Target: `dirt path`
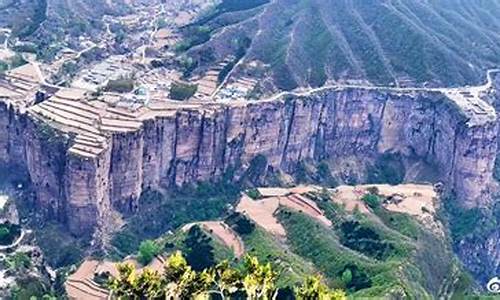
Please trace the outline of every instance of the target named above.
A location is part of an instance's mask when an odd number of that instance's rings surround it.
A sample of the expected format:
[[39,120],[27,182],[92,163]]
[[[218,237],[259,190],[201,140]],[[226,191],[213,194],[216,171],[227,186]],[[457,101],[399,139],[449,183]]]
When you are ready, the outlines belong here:
[[239,258],[242,257],[245,252],[244,246],[243,242],[236,232],[229,227],[228,225],[223,222],[219,221],[209,221],[207,222],[201,222],[200,225],[207,231],[218,239],[225,245],[232,249],[234,252],[235,256]]
[[246,215],[252,220],[267,231],[274,235],[280,236],[282,237],[286,236],[286,232],[284,228],[278,221],[274,214],[278,210],[279,206],[279,197],[273,197],[255,201],[246,195],[243,195],[236,209],[237,211]]

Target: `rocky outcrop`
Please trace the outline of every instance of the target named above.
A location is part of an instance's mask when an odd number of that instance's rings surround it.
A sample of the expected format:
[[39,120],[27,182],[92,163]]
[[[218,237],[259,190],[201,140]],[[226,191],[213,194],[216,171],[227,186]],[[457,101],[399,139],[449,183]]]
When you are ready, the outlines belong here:
[[[350,156],[366,157],[367,161],[388,152],[425,161],[436,166],[449,191],[455,191],[464,207],[485,206],[490,202],[490,185],[497,148],[496,140],[498,128],[495,117],[472,121],[469,115],[455,102],[438,92],[405,92],[347,88],[343,89],[326,89],[304,94],[285,94],[274,99],[255,102],[220,104],[199,104],[179,107],[139,117],[142,123],[137,129],[120,131],[107,128],[101,133],[107,140],[95,155],[78,155],[80,150],[68,151],[74,141],[74,133],[54,125],[54,121],[41,118],[38,113],[16,114],[5,105],[0,112],[0,122],[7,125],[2,128],[0,153],[4,161],[24,160],[36,191],[39,207],[49,216],[68,223],[71,230],[76,234],[88,233],[97,226],[111,206],[125,210],[133,210],[139,205],[138,200],[142,190],[177,186],[198,181],[215,180],[230,168],[245,168],[256,155],[264,155],[272,168],[290,171],[302,160],[339,159]],[[100,121],[97,116],[91,123]]]

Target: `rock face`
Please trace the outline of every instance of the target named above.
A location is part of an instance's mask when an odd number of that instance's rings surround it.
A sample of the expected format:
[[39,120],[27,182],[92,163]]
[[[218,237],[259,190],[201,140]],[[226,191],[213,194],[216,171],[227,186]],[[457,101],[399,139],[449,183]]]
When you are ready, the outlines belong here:
[[325,89],[314,93],[301,95],[287,94],[274,99],[257,102],[202,105],[177,108],[163,114],[144,119],[141,128],[118,133],[109,131],[106,148],[93,157],[82,156],[66,151],[72,144],[71,134],[60,132],[37,118],[35,114],[16,112],[4,103],[0,107],[0,157],[3,162],[20,164],[28,170],[36,190],[39,208],[49,217],[68,223],[71,230],[76,234],[92,232],[112,206],[132,211],[139,205],[138,200],[142,190],[150,188],[168,187],[205,180],[215,180],[229,168],[247,166],[254,157],[264,154],[270,167],[291,171],[300,160],[335,159],[354,155],[365,157],[369,160],[378,155],[389,152],[423,160],[435,166],[449,191],[455,192],[464,207],[485,206],[489,204],[493,168],[496,155],[498,126],[494,117],[472,122],[466,112],[454,102],[440,93],[403,93],[364,89]]
[[[458,243],[456,247],[458,254],[464,263],[475,277],[483,283],[488,282],[491,278],[500,274],[500,228],[496,228],[489,232],[485,231],[481,232],[481,236],[471,236],[467,237]],[[498,113],[500,110],[500,75],[496,74],[493,79],[493,85],[489,93],[488,100]],[[500,221],[499,208],[500,203],[493,203],[490,207],[494,212],[496,209],[496,221],[498,225]],[[498,200],[499,195],[497,194],[492,196]]]

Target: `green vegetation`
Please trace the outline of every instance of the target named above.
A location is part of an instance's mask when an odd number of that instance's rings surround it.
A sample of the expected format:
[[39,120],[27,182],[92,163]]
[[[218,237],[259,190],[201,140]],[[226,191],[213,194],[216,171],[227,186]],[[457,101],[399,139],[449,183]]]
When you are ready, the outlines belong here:
[[317,181],[324,186],[332,188],[338,186],[338,182],[337,181],[332,175],[329,165],[324,160],[317,165],[317,174],[316,172],[317,177]]
[[381,201],[377,195],[369,193],[364,195],[363,194],[362,201],[366,203],[370,208],[375,209],[379,208],[381,204]]
[[393,185],[399,184],[403,182],[406,171],[401,158],[399,154],[393,154],[387,153],[377,158],[374,165],[368,168],[368,183],[387,183]]
[[195,186],[187,186],[179,190],[166,195],[160,193],[155,191],[145,191],[139,200],[141,204],[136,212],[127,218],[127,224],[120,232],[116,234],[112,240],[112,244],[117,255],[124,256],[137,251],[141,241],[145,239],[155,239],[167,232],[185,224],[196,221],[212,220],[222,216],[226,209],[227,205],[234,203],[238,197],[239,190],[238,186],[233,184],[220,182],[221,183],[201,183]]
[[69,233],[62,224],[48,223],[42,228],[38,228],[34,231],[37,237],[37,245],[41,248],[48,263],[54,268],[58,268],[77,263],[83,258],[84,254],[83,250],[88,248],[88,240],[85,238],[76,238]]
[[5,262],[8,267],[8,269],[14,271],[19,272],[23,271],[24,272],[30,268],[32,264],[30,256],[24,252],[15,252],[15,253],[11,255],[6,258]]
[[30,22],[25,27],[19,28],[19,32],[14,32],[16,36],[22,39],[27,37],[33,34],[37,30],[40,25],[46,18],[47,4],[47,0],[36,0],[34,5],[36,5],[33,11],[34,15],[30,18]]
[[171,99],[178,100],[186,100],[192,97],[196,92],[198,88],[198,86],[197,85],[180,82],[173,82],[170,88],[170,92],[169,96]]
[[[348,214],[340,207],[329,206],[320,193],[316,193],[315,200],[321,208],[325,209],[326,216],[335,223],[333,228],[328,228],[303,214],[286,210],[281,210],[278,216],[287,231],[287,240],[293,252],[312,262],[316,268],[324,274],[330,286],[347,289],[353,297],[388,297],[429,298],[442,292],[443,285],[447,284],[462,273],[451,251],[441,239],[433,234],[418,230],[418,243],[408,238],[400,230],[386,227],[363,216],[352,215]],[[456,285],[452,285],[451,291],[460,288]]]
[[146,240],[142,241],[139,247],[138,257],[137,255],[138,260],[142,265],[146,265],[150,263],[156,255],[160,254],[162,249],[160,245],[158,245],[155,241],[149,240]]
[[247,235],[252,233],[255,229],[255,224],[249,219],[244,215],[238,212],[234,212],[227,216],[224,220],[226,224],[228,224],[234,231],[240,235]]
[[0,245],[9,245],[11,244],[20,236],[21,232],[21,228],[20,226],[15,224],[11,224],[7,222],[7,223],[0,224]]
[[305,259],[290,251],[272,236],[260,228],[256,227],[250,234],[242,235],[243,241],[248,254],[255,256],[263,261],[272,263],[281,275],[277,283],[277,286],[283,288],[287,286],[293,286],[301,282],[303,278],[309,274],[315,273],[315,268]]
[[46,300],[54,300],[58,298],[52,296],[52,292],[50,288],[50,284],[42,281],[38,278],[33,276],[26,276],[21,279],[16,280],[16,284],[11,290],[11,295],[10,299],[17,300],[37,299]]
[[132,91],[134,88],[134,79],[124,78],[122,79],[110,80],[107,85],[106,84],[105,90],[109,92],[123,93],[127,93]]
[[184,28],[183,34],[185,38],[179,43],[175,45],[175,50],[178,52],[183,52],[193,47],[204,43],[210,40],[211,34],[211,29],[207,26],[202,26],[195,25],[189,26]]
[[223,14],[229,12],[233,12],[247,10],[252,9],[265,4],[269,2],[269,0],[248,0],[244,1],[236,0],[224,0],[219,4],[208,14],[204,17],[198,22],[195,24],[205,24]]
[[1,74],[8,70],[9,68],[9,66],[7,62],[0,60],[0,74]]
[[361,224],[357,221],[346,221],[339,225],[341,233],[340,241],[344,246],[379,260],[385,260],[391,256],[395,255],[395,250],[393,245],[387,241],[383,240],[381,236],[373,228]]
[[251,40],[247,37],[242,37],[244,38],[237,38],[233,41],[234,45],[235,43],[234,48],[237,48],[235,57],[230,62],[225,65],[218,75],[218,84],[221,84],[225,79],[234,67],[245,55],[247,51],[251,44]]
[[[246,256],[242,268],[232,268],[229,262],[225,261],[212,268],[207,268],[197,272],[189,265],[180,252],[176,252],[167,259],[164,271],[160,274],[149,269],[144,270],[138,274],[132,265],[126,264],[119,266],[119,276],[111,280],[109,285],[114,295],[119,298],[146,299],[160,299],[171,298],[175,299],[202,298],[213,296],[221,297],[222,299],[243,297],[255,300],[275,299],[279,292],[276,283],[280,274],[274,270],[270,263],[262,264],[256,257]],[[336,300],[346,299],[345,293],[339,290],[330,291],[321,281],[319,277],[314,278],[306,277],[302,285],[296,287],[298,299],[309,299],[308,295],[325,295],[325,299]]]
[[240,180],[248,185],[256,184],[259,185],[264,179],[267,173],[267,158],[263,155],[259,154],[253,158],[250,162],[248,167]]
[[248,196],[254,200],[258,200],[258,199],[262,198],[262,196],[259,191],[259,190],[255,188],[251,188],[253,189],[250,189],[245,192]]
[[195,60],[191,57],[185,55],[179,57],[176,61],[180,69],[182,70],[183,76],[185,78],[189,77],[193,71],[198,65],[198,61]]
[[198,226],[192,226],[188,232],[187,236],[184,242],[186,251],[186,259],[188,263],[192,266],[193,270],[198,271],[211,267],[215,264],[214,249],[211,243],[212,238],[207,234]]
[[476,238],[480,239],[490,233],[493,229],[497,228],[497,219],[484,209],[478,208],[474,208],[468,209],[461,207],[459,203],[453,195],[443,200],[445,213],[446,214],[445,218],[448,222],[449,228],[451,232],[451,236],[454,242],[458,242],[467,237],[475,236]]
[[421,231],[416,221],[410,216],[406,214],[402,213],[388,211],[388,210],[381,206],[379,206],[373,210],[375,214],[379,217],[386,226],[394,230],[398,231],[402,234],[413,239],[417,239]]
[[[474,5],[458,1],[425,2],[406,0],[398,1],[388,6],[384,2],[368,1],[316,1],[299,0],[285,3],[272,2],[265,6],[267,13],[258,15],[263,9],[262,5],[270,2],[265,0],[243,1],[224,1],[197,22],[196,26],[208,26],[214,31],[233,24],[254,21],[260,34],[252,37],[251,56],[269,65],[269,74],[278,88],[290,90],[299,84],[313,86],[323,85],[327,79],[365,79],[377,85],[423,85],[429,82],[441,86],[474,84],[484,80],[484,71],[489,66],[498,65],[500,44],[495,43],[495,33],[490,27],[496,21],[492,13],[500,9],[499,5],[481,2]],[[249,34],[246,26],[231,27],[234,36]],[[214,44],[222,44],[228,37],[216,35]],[[226,13],[239,10],[237,14]]]

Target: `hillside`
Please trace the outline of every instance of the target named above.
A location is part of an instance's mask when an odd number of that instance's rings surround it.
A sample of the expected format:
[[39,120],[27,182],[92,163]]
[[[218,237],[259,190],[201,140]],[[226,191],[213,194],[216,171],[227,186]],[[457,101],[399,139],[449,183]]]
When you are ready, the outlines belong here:
[[[266,73],[269,80],[264,83],[266,88],[290,90],[300,86],[321,86],[328,80],[340,81],[355,80],[380,85],[420,86],[424,85],[445,86],[470,85],[484,80],[485,69],[498,65],[500,52],[499,31],[500,3],[493,1],[466,1],[456,0],[434,1],[392,0],[377,1],[329,0],[274,0],[269,1],[251,1],[243,6],[234,5],[233,1],[224,1],[212,14],[201,19],[186,31],[191,39],[195,28],[203,28],[204,33],[210,32],[210,40],[189,50],[189,55],[199,58],[202,66],[209,52],[217,61],[231,54],[236,56],[241,49],[239,40],[251,41],[245,49],[244,62],[258,60],[266,65],[257,72]],[[239,71],[256,72],[240,64]],[[208,40],[207,35],[202,41]]]
[[[343,186],[328,190],[313,186],[300,186],[292,188],[263,188],[248,190],[241,198],[234,211],[230,211],[219,221],[190,223],[173,232],[162,235],[154,241],[142,242],[137,256],[124,259],[140,268],[147,244],[156,257],[147,267],[161,271],[163,258],[178,250],[182,251],[190,265],[198,271],[228,259],[235,268],[241,267],[244,253],[257,257],[262,262],[269,262],[279,275],[275,287],[284,290],[299,285],[308,274],[319,274],[330,288],[345,290],[351,297],[380,297],[422,299],[459,297],[470,291],[472,283],[451,250],[443,225],[437,218],[436,210],[439,206],[438,196],[431,186],[409,184],[396,186],[380,185],[358,186]],[[100,263],[87,259],[74,274],[69,277],[66,286],[70,296],[81,291],[73,290],[72,285],[84,280],[94,280],[100,277],[98,270],[111,270],[110,274],[116,274],[114,263],[107,260]],[[88,271],[88,264],[93,264],[96,271]],[[120,261],[120,256],[108,257]]]

